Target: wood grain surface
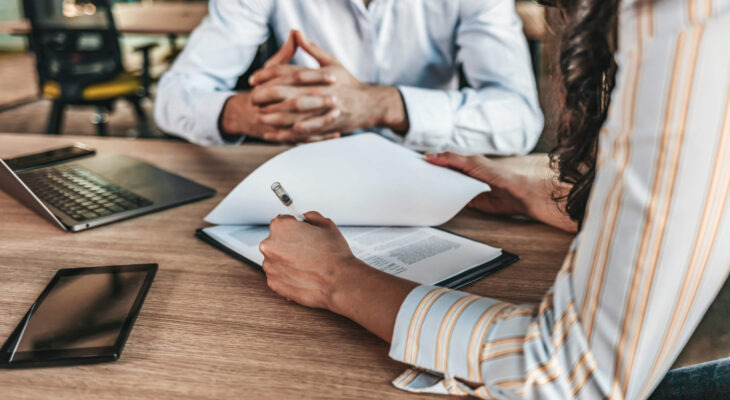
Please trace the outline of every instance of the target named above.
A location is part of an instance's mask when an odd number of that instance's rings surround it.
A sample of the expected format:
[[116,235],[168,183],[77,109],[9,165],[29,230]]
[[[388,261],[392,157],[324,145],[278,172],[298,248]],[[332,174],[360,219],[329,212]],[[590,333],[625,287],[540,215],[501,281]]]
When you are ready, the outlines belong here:
[[[100,155],[125,154],[144,160],[219,190],[215,198],[79,233],[64,233],[0,191],[0,340],[5,340],[58,268],[145,263],[157,263],[161,266],[119,362],[98,365],[11,371],[0,371],[0,397],[76,399],[81,398],[340,398],[381,399],[418,397],[392,388],[390,382],[405,366],[387,358],[388,345],[349,320],[325,311],[304,308],[278,297],[266,287],[264,275],[193,237],[195,229],[204,225],[202,218],[252,170],[288,147],[250,144],[236,147],[205,148],[177,141],[121,139],[13,134],[0,134],[0,156],[4,158],[80,141],[97,148]],[[486,216],[467,209],[443,228],[521,255],[521,261],[464,289],[469,292],[513,302],[536,303],[551,284],[572,238],[569,234],[534,222]]]

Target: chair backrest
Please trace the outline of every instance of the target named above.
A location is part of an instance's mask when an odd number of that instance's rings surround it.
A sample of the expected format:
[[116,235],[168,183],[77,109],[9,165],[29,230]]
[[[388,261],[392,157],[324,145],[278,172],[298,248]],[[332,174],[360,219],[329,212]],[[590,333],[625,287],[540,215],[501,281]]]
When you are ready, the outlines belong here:
[[32,26],[30,40],[30,44],[36,56],[39,81],[42,87],[49,80],[57,82],[61,89],[62,97],[70,100],[79,98],[84,87],[92,83],[109,79],[123,71],[118,35],[111,11],[111,0],[23,0],[26,17],[30,20]]

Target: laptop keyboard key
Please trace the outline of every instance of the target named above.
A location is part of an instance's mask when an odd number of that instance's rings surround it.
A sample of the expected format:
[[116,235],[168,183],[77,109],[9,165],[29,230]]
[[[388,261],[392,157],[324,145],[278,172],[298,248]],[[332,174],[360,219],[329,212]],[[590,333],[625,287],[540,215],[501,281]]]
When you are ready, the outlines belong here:
[[40,199],[65,213],[77,221],[83,221],[148,206],[154,203],[118,186],[108,182],[80,166],[74,165],[63,165],[57,167],[35,171],[24,174],[22,178],[25,183]]

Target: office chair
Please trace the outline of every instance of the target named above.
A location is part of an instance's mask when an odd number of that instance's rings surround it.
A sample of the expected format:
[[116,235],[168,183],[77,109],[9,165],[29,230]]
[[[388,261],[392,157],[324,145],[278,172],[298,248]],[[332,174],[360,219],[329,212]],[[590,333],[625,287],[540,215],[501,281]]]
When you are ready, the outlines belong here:
[[125,99],[131,103],[137,116],[142,131],[147,131],[147,118],[140,102],[150,95],[149,89],[151,82],[149,53],[157,44],[142,45],[133,49],[142,54],[143,64],[140,73],[126,72],[123,66],[118,34],[111,11],[111,0],[23,0],[26,15],[31,23],[30,45],[36,57],[40,88],[43,96],[52,100],[53,104],[46,132],[59,135],[65,107],[72,105],[86,105],[95,106],[97,111],[92,121],[96,127],[98,136],[107,135],[107,119],[117,99]]

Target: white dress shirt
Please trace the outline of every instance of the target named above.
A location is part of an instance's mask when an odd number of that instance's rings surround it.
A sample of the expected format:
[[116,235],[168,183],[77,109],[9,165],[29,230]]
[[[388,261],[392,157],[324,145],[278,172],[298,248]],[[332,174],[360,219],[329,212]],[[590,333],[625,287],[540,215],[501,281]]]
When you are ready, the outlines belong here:
[[[421,286],[408,295],[397,316],[390,355],[395,359],[415,366],[393,382],[404,390],[505,399],[645,399],[673,363],[730,273],[730,50],[730,0],[635,0],[622,3],[617,61],[620,66],[608,119],[600,136],[597,172],[585,221],[554,284],[538,306],[516,305],[440,288]],[[473,388],[462,381],[476,382]]]
[[[248,69],[260,44],[266,41],[271,31],[280,46],[293,28],[301,30],[308,38],[336,56],[353,75],[365,82],[399,87],[404,99],[411,127],[403,139],[384,129],[380,132],[411,147],[430,151],[453,150],[472,153],[521,154],[531,150],[541,134],[543,119],[537,99],[536,88],[526,43],[513,0],[373,0],[367,8],[360,0],[209,0],[209,14],[191,36],[185,48],[169,71],[161,78],[157,90],[155,120],[163,130],[202,145],[225,145],[219,132],[218,121],[224,102],[231,96],[238,77]],[[300,50],[291,63],[312,67],[319,65],[309,56]],[[462,67],[470,88],[458,90],[458,65]]]

